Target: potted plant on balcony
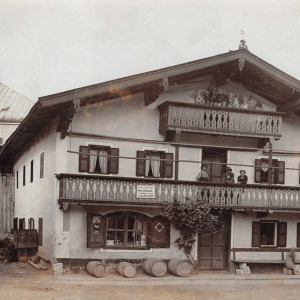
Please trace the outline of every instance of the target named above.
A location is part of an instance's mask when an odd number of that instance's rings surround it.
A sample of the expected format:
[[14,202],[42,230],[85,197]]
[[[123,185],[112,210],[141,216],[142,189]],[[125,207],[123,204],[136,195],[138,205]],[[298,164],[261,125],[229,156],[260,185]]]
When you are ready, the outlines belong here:
[[258,110],[262,110],[263,109],[262,102],[259,100],[257,100],[255,104],[255,108]]
[[202,92],[198,91],[200,90],[197,90],[193,91],[193,92],[189,94],[189,97],[193,99],[194,101],[194,103],[202,105],[205,104],[205,101],[202,95]]
[[245,102],[245,100],[243,96],[241,95],[239,95],[238,98],[238,104],[240,108],[244,108]]
[[221,106],[226,107],[228,105],[230,97],[230,94],[225,92],[223,92],[219,94],[221,105]]
[[208,90],[204,90],[200,92],[201,97],[203,100],[205,104],[205,105],[209,105],[210,103],[209,96],[209,92]]

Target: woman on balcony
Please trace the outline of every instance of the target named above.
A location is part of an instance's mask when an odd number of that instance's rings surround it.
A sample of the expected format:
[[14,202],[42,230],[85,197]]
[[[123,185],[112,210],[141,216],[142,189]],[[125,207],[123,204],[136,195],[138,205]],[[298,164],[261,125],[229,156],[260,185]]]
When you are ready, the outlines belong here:
[[196,179],[201,182],[209,182],[209,176],[207,172],[206,173],[207,167],[207,165],[206,164],[202,164],[201,169],[201,170],[197,176],[197,178]]
[[222,183],[234,183],[234,173],[233,173],[231,168],[230,167],[226,167],[226,170],[222,177]]

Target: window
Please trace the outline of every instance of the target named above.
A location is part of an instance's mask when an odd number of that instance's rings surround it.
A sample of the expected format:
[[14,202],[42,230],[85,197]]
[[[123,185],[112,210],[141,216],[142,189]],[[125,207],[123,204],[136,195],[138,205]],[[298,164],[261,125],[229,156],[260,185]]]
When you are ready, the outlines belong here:
[[25,186],[26,182],[26,168],[27,167],[23,166],[23,186]]
[[33,170],[34,162],[35,161],[31,160],[31,164],[30,167],[31,165],[30,172],[30,181],[32,184],[33,180]]
[[91,146],[80,146],[79,151],[80,152],[79,159],[79,172],[85,172],[103,174],[118,174],[119,162],[119,148],[113,148],[105,146],[89,145]]
[[28,221],[28,229],[35,229],[34,222],[34,218],[30,218]]
[[25,218],[21,218],[23,219],[19,219],[19,228],[20,230],[25,229]]
[[18,218],[17,217],[13,219],[13,230],[17,230],[18,228]]
[[44,177],[44,153],[43,151],[40,155],[40,179],[43,179]]
[[150,218],[142,214],[130,212],[118,212],[103,216],[93,213],[87,213],[88,226],[87,235],[87,247],[92,248],[96,248],[105,247],[110,248],[133,249],[158,248],[165,248],[170,246],[170,229],[169,222],[160,217]]
[[287,222],[269,221],[262,221],[258,222],[253,222],[252,225],[252,247],[267,247],[269,246],[286,247],[287,226]]
[[297,245],[296,243],[298,249],[299,247],[300,249],[300,223],[297,223]]
[[43,242],[43,218],[39,218],[38,229],[38,245],[42,246]]
[[161,178],[173,178],[173,153],[167,153],[160,151],[151,151],[145,150],[147,151],[137,151],[136,174],[136,176],[152,177]]
[[277,184],[284,184],[285,180],[285,162],[283,161],[278,161],[277,159],[273,159],[272,162],[272,168],[270,171],[269,164],[269,160],[267,159],[256,159],[255,162],[255,176],[254,181],[257,183],[268,183],[268,178],[269,172],[272,172],[272,183]]
[[17,170],[16,175],[16,187],[18,190],[19,186],[19,174]]

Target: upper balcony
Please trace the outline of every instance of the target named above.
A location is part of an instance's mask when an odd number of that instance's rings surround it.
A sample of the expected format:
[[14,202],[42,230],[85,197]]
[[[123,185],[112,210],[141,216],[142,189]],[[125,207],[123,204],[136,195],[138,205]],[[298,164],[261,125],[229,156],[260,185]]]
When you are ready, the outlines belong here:
[[161,205],[164,201],[171,202],[176,198],[183,203],[188,203],[189,199],[194,200],[198,198],[207,202],[212,207],[218,208],[239,209],[285,210],[300,210],[300,188],[296,187],[278,186],[272,186],[253,184],[242,185],[238,184],[203,183],[192,181],[180,181],[155,179],[103,176],[67,174],[60,174],[56,176],[60,180],[59,201],[60,206],[71,204],[98,204],[109,203],[113,205],[118,203],[125,205]]
[[217,106],[211,106],[178,102],[174,102],[166,101],[158,107],[160,111],[159,133],[165,135],[168,130],[182,132],[212,134],[232,136],[250,137],[259,138],[274,138],[278,139],[281,137],[282,127],[282,116],[284,113],[269,111],[255,110]]

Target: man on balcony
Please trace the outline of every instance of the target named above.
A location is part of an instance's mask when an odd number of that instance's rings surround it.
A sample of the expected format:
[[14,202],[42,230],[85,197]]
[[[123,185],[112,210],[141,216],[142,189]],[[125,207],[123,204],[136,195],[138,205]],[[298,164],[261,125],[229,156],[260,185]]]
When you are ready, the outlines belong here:
[[225,172],[222,176],[222,183],[234,183],[234,173],[233,173],[231,168],[230,167],[226,167],[226,171]]

